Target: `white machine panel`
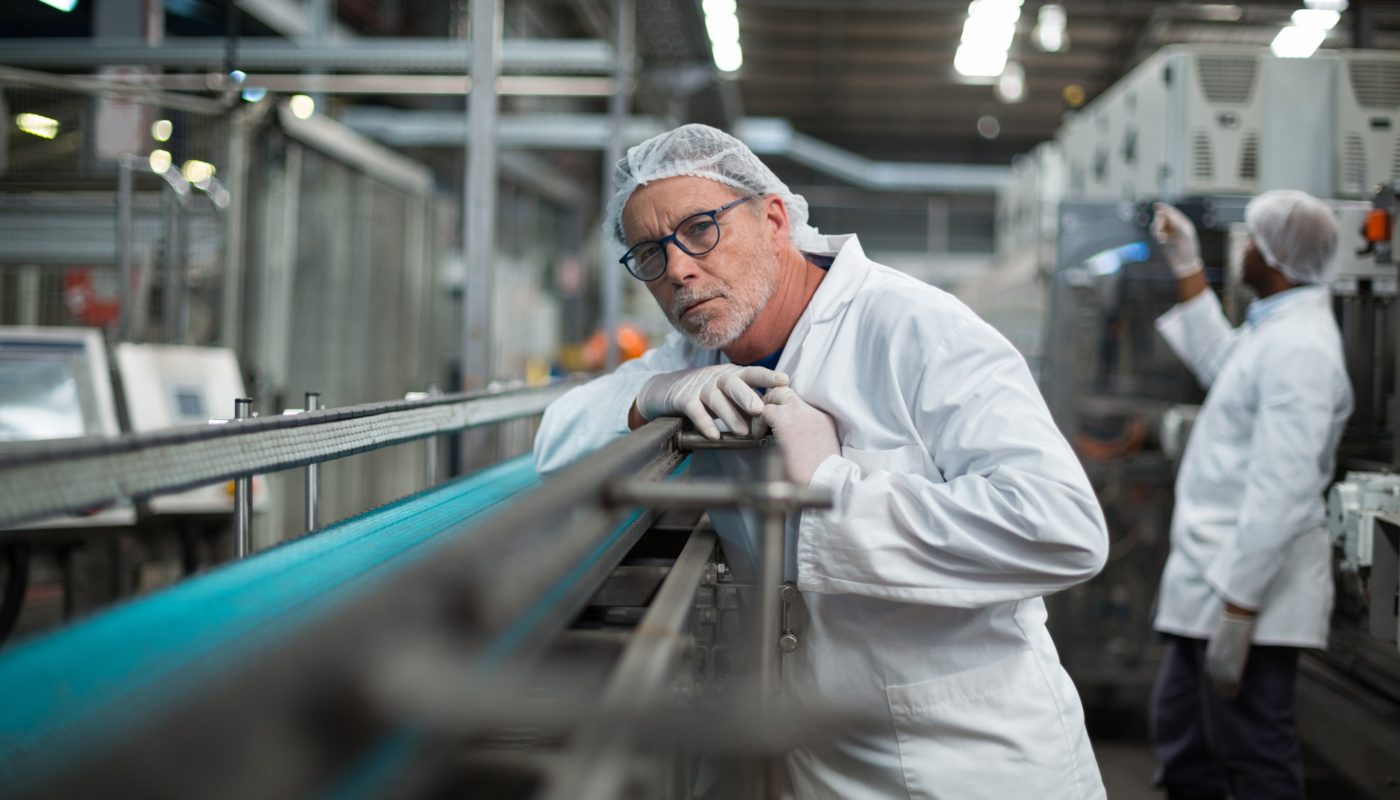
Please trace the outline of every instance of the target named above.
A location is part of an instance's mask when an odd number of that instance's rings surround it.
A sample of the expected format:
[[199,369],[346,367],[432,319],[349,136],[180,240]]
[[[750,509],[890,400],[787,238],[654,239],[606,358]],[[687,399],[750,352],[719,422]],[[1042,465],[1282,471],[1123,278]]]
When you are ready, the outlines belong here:
[[[1299,188],[1321,196],[1331,195],[1331,169],[1325,158],[1319,168],[1303,175],[1299,166],[1317,162],[1316,154],[1332,147],[1330,83],[1337,63],[1328,53],[1306,60],[1274,58],[1267,49],[1228,48],[1206,45],[1180,45],[1160,49],[1064,124],[1056,138],[1065,152],[1070,171],[1068,198],[1092,200],[1140,200],[1212,195],[1251,195],[1270,188]],[[1279,124],[1279,118],[1295,119],[1292,124]]]
[[[0,326],[0,448],[9,442],[86,437],[115,437],[120,434],[103,338],[100,330],[83,328]],[[91,514],[60,516],[23,526],[29,528],[120,526],[134,524],[134,512],[126,504]]]
[[1345,51],[1338,54],[1339,64],[1336,73],[1336,112],[1337,134],[1335,144],[1336,196],[1369,199],[1376,184],[1400,177],[1400,53],[1371,51]]
[[[174,427],[207,424],[211,418],[232,418],[235,398],[246,396],[235,353],[228,349],[146,344],[119,344],[114,349],[114,357],[120,374],[131,432],[142,433]],[[153,513],[231,513],[233,508],[232,483],[207,486],[181,493],[150,498],[150,507]],[[262,507],[266,498],[265,481],[259,476],[253,479],[254,508]]]

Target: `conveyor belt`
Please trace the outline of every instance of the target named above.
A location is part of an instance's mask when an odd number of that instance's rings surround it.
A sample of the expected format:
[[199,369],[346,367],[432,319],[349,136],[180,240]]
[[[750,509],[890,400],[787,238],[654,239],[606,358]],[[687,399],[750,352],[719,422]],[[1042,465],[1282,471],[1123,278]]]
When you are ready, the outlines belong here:
[[11,788],[112,735],[119,735],[137,721],[178,700],[184,692],[286,636],[321,613],[378,584],[380,580],[431,555],[444,544],[470,532],[470,524],[540,482],[527,456],[337,523],[312,536],[293,541],[150,596],[126,604],[50,636],[20,646],[0,656],[0,684],[7,698],[0,708],[0,784]]

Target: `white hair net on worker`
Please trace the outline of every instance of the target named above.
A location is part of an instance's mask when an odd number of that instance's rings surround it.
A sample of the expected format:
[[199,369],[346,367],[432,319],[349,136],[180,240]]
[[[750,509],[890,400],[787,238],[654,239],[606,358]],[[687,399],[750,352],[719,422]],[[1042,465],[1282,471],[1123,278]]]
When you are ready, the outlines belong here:
[[1326,204],[1305,192],[1290,190],[1278,190],[1264,193],[1253,198],[1246,206],[1245,219],[1248,232],[1266,262],[1295,283],[1312,283],[1322,281],[1335,253],[1338,241],[1338,228],[1332,211]]
[[622,213],[627,202],[637,188],[659,180],[681,176],[699,177],[725,184],[746,195],[776,195],[783,200],[787,210],[792,241],[800,250],[818,252],[826,250],[826,239],[808,223],[808,204],[803,197],[792,192],[744,143],[727,133],[704,124],[687,124],[653,137],[631,148],[615,167],[616,188],[607,206],[604,230],[618,243],[626,247],[626,235],[622,226]]

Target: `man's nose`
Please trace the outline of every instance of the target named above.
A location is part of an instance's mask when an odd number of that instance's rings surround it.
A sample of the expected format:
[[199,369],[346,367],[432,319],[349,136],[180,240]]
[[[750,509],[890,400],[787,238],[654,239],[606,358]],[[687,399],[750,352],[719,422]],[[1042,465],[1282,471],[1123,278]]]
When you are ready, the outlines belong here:
[[666,242],[666,279],[675,284],[682,285],[697,279],[700,275],[700,268],[698,259],[681,248],[675,241]]

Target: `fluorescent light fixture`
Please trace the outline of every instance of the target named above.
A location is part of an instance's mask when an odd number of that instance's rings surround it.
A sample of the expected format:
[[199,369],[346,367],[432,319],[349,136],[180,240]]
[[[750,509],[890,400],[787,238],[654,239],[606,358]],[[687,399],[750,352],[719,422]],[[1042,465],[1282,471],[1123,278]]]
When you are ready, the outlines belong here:
[[184,178],[191,183],[198,185],[203,184],[213,177],[216,171],[214,166],[207,162],[192,159],[185,162],[181,171]]
[[293,115],[299,119],[305,120],[310,118],[315,112],[315,102],[313,98],[304,94],[298,94],[292,96],[289,101],[289,105]]
[[1025,68],[1018,62],[1008,62],[1005,66],[997,80],[994,92],[1003,103],[1018,103],[1024,99],[1026,90],[1025,79]]
[[1282,58],[1306,58],[1311,56],[1318,48],[1326,37],[1326,30],[1290,25],[1282,29],[1272,42],[1270,46],[1272,53],[1276,56]]
[[1015,23],[1021,15],[1021,0],[973,0],[968,7],[968,19],[992,19],[1004,22]]
[[1048,52],[1062,52],[1067,46],[1065,31],[1067,24],[1067,13],[1062,5],[1051,3],[1041,7],[1038,13],[1037,23],[1033,31],[1032,35],[1038,47],[1042,50]]
[[1309,9],[1326,10],[1335,11],[1339,13],[1346,11],[1349,5],[1348,0],[1304,0],[1304,5]]
[[40,0],[42,3],[65,13],[70,12],[76,7],[78,0]]
[[978,78],[994,78],[1001,73],[1007,63],[1007,52],[1003,50],[976,47],[965,44],[959,46],[955,54],[954,67],[957,72],[965,77]]
[[154,122],[151,127],[151,135],[154,140],[161,143],[168,142],[173,134],[173,123],[167,119],[161,119]]
[[715,43],[713,47],[713,56],[717,67],[722,71],[731,72],[737,71],[742,66],[743,60],[742,50],[737,42]]
[[165,174],[170,168],[173,162],[172,154],[168,151],[163,149],[156,149],[149,154],[148,161],[151,171],[160,174]]
[[1340,19],[1339,11],[1316,9],[1301,9],[1293,12],[1291,17],[1293,24],[1302,27],[1326,31],[1335,27]]
[[711,45],[714,62],[717,68],[726,72],[736,72],[742,65],[743,59],[737,15],[737,6],[735,0],[703,0],[702,7],[705,14],[705,25]]
[[57,120],[40,114],[27,112],[16,115],[15,119],[16,125],[20,131],[45,139],[54,139],[59,132],[60,126]]
[[732,14],[713,14],[707,16],[705,22],[711,43],[717,44],[723,42],[739,42],[739,27],[737,18]]
[[966,20],[961,39],[961,44],[979,48],[1008,50],[1014,37],[1015,29],[1014,24],[993,18],[983,17],[970,17]]

